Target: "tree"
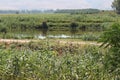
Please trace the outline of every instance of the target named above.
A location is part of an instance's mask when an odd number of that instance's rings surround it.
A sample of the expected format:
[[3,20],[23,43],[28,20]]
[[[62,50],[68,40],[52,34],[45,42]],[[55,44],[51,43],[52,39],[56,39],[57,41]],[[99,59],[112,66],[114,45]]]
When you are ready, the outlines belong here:
[[112,4],[112,6],[116,11],[119,15],[120,13],[120,0],[114,0]]

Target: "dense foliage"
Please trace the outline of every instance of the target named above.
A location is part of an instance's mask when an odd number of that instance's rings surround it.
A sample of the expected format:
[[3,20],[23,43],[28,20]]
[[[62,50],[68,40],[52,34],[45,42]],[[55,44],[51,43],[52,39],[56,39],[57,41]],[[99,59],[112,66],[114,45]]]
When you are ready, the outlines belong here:
[[49,9],[46,10],[0,10],[0,14],[31,14],[35,13],[33,14],[38,13],[38,14],[41,13],[71,13],[76,14],[81,13],[88,14],[92,13],[90,14],[94,13],[97,13],[101,11],[97,9],[65,9],[67,10],[62,9],[58,10],[60,9],[55,10]]
[[106,54],[105,58],[105,62],[106,66],[105,64],[106,69],[110,72],[115,72],[115,74],[119,75],[120,73],[120,62],[119,64],[120,60],[120,24],[116,23],[114,24],[109,28],[111,29],[109,29],[103,33],[102,37],[101,35],[101,40],[99,40],[103,42],[103,44],[101,46],[109,47],[109,54]]
[[117,47],[120,48],[120,24],[116,23],[115,23],[109,28],[111,29],[109,29],[103,33],[102,37],[101,35],[101,40],[99,41],[105,42],[101,45],[104,46],[105,44],[106,47],[110,47],[109,46],[113,48]]
[[69,80],[67,79],[74,80],[99,80],[114,80],[118,79],[119,80],[119,76],[113,73],[114,72],[108,73],[110,72],[106,70],[103,65],[104,63],[104,55],[108,53],[107,49],[100,49],[96,46],[87,46],[71,44],[61,45],[58,44],[54,45],[42,42],[43,43],[36,43],[32,42],[28,44],[13,43],[8,45],[7,43],[3,44],[1,44],[0,48],[0,79],[3,80],[42,80],[40,79],[45,80]]
[[54,12],[56,13],[65,13],[78,14],[88,14],[99,13],[101,11],[97,9],[60,9],[59,11],[59,9]]

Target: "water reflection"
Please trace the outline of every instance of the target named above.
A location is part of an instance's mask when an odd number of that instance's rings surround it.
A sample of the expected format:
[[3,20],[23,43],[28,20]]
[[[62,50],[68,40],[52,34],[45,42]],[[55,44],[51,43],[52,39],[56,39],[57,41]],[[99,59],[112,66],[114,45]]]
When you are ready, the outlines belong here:
[[67,35],[61,34],[63,35],[48,35],[47,37],[45,36],[40,35],[36,36],[35,37],[39,39],[52,38],[70,38],[72,37]]
[[72,37],[67,35],[61,34],[63,35],[49,35],[49,38],[70,38]]
[[70,28],[71,36],[75,37],[75,35],[77,32],[77,30],[78,24],[74,22],[73,21],[70,25]]
[[47,36],[48,28],[47,22],[43,22],[42,25],[42,36]]
[[46,37],[47,36],[40,35],[39,36],[35,36],[35,38],[40,39],[45,39]]

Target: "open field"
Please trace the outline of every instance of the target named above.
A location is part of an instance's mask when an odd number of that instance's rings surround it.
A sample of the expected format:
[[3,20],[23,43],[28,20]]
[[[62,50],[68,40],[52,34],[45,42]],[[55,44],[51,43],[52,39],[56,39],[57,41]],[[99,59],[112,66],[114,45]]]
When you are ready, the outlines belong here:
[[[102,12],[91,14],[71,14],[67,13],[67,14],[63,13],[47,14],[0,14],[0,80],[120,80],[120,65],[119,61],[120,61],[119,55],[120,51],[119,47],[115,48],[115,50],[110,47],[114,47],[115,46],[104,47],[100,47],[101,43],[97,43],[98,41],[101,37],[102,33],[109,29],[112,24],[118,22],[119,24],[120,20],[120,15],[118,15],[113,12],[105,11],[107,12]],[[117,42],[119,38],[114,38]],[[109,42],[112,44],[113,39]],[[114,32],[119,36],[119,33]],[[114,44],[117,45],[116,43]]]

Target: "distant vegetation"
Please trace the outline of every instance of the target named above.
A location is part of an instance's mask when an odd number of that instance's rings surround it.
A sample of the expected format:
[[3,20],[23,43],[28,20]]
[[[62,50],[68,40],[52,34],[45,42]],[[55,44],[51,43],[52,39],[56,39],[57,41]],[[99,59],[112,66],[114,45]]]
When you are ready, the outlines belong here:
[[[84,40],[93,40],[92,39],[90,38],[93,37],[95,41],[97,39],[99,34],[103,31],[107,29],[109,26],[117,21],[120,21],[119,15],[118,15],[111,11],[104,11],[102,12],[90,14],[80,14],[62,13],[44,14],[18,14],[5,14],[7,15],[1,14],[0,17],[0,33],[1,31],[0,37],[3,37],[3,33],[5,36],[4,38],[18,38],[14,36],[16,36],[20,34],[24,34],[25,32],[33,38],[34,33],[42,31],[44,34],[43,30],[46,31],[53,32],[55,34],[59,34],[59,32],[64,33],[70,34],[71,31],[73,33],[75,30],[75,34],[80,35],[82,36],[78,38],[82,38]],[[44,30],[43,27],[45,25],[47,25],[47,30]],[[77,26],[74,28],[72,27]],[[96,33],[97,31],[98,35]],[[42,23],[45,22],[44,24]],[[90,32],[91,34],[88,33]]]
[[38,13],[36,14],[41,13],[54,13],[54,10],[0,10],[0,14],[35,14]]
[[79,13],[84,14],[88,14],[97,13],[101,11],[97,9],[59,9],[55,10],[49,9],[51,10],[47,9],[49,10],[0,10],[0,14],[25,14],[38,13],[66,13],[77,14],[81,14]]
[[78,26],[77,28],[78,30],[87,31],[101,31],[105,29],[103,28],[107,28],[107,26],[117,21],[119,21],[119,16],[115,14],[112,12],[104,13],[106,12],[100,12],[102,13],[90,14],[73,14],[75,15],[67,14],[63,13],[65,14],[35,14],[37,15],[31,14],[29,15],[25,14],[15,15],[17,14],[8,15],[10,14],[6,15],[0,15],[0,27],[7,27],[9,30],[8,31],[15,29],[16,30],[20,30],[33,29],[31,30],[35,29],[39,29],[42,28],[42,22],[46,21],[47,24],[49,28],[49,30],[69,30],[71,23],[71,22],[75,22]]
[[99,13],[101,11],[97,9],[75,9],[77,10],[73,9],[64,9],[62,10],[56,10],[55,13],[65,13],[78,14],[86,14]]

